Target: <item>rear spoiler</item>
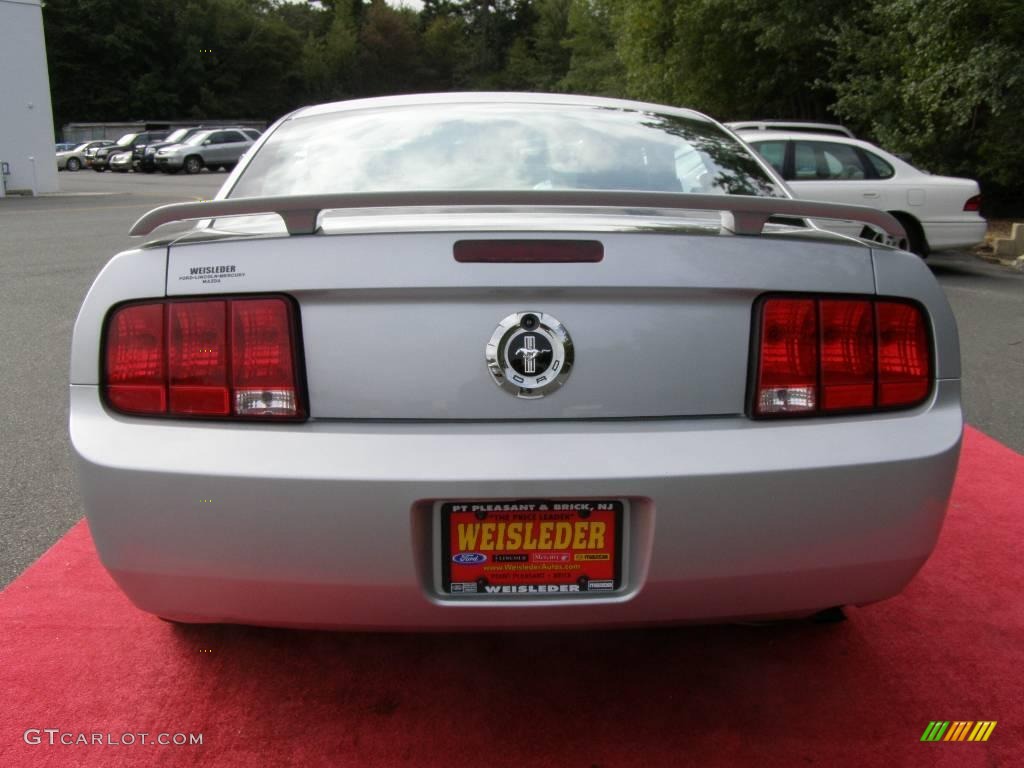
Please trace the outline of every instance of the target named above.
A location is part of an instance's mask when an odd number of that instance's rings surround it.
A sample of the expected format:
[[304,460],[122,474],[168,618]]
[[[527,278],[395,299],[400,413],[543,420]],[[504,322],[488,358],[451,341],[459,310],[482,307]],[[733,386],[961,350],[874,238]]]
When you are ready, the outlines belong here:
[[723,230],[739,235],[760,235],[771,216],[854,221],[878,227],[897,241],[907,237],[903,226],[890,214],[873,208],[782,198],[729,195],[707,195],[658,192],[584,190],[484,190],[480,191],[442,191],[355,193],[239,198],[165,205],[146,213],[131,227],[130,236],[145,236],[166,223],[244,215],[277,214],[282,218],[290,235],[308,235],[317,232],[319,215],[323,210],[394,208],[473,208],[488,207],[611,208],[629,211],[653,209],[713,211],[720,212]]

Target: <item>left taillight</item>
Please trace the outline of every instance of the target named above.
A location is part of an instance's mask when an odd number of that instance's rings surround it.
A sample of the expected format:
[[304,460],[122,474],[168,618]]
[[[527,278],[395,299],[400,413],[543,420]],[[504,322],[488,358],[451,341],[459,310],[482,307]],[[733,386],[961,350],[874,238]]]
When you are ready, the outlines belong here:
[[755,341],[756,355],[752,415],[762,417],[836,414],[918,406],[929,396],[933,379],[931,346],[924,309],[912,302],[868,297],[793,297],[775,296],[760,301]]
[[963,211],[968,212],[978,212],[981,208],[981,194],[968,198],[963,207]]
[[212,299],[175,299],[122,305],[110,313],[105,326],[102,387],[109,408],[130,415],[201,418],[302,420],[308,416],[301,389],[297,314],[294,303],[283,296]]

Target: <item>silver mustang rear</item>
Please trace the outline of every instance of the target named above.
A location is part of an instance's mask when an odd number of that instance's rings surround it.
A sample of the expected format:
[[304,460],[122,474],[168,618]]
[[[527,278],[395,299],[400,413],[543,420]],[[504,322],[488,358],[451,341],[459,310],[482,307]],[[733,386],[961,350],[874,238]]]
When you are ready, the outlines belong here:
[[70,430],[91,529],[104,565],[139,608],[176,620],[370,629],[565,627],[805,615],[837,605],[870,603],[898,593],[928,558],[938,537],[955,473],[962,431],[958,337],[949,305],[921,259],[883,244],[829,234],[806,224],[805,217],[862,221],[889,242],[905,236],[896,220],[877,210],[793,200],[773,172],[711,119],[688,110],[595,98],[506,94],[450,94],[347,102],[299,110],[269,130],[228,179],[215,201],[158,208],[136,223],[132,234],[147,234],[168,221],[200,220],[195,230],[117,255],[98,276],[80,311],[72,348]]

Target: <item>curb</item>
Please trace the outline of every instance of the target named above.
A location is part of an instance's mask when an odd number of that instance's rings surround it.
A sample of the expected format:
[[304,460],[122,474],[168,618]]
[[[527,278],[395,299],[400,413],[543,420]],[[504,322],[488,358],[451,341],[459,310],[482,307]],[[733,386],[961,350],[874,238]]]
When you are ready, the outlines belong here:
[[997,256],[991,251],[977,251],[971,251],[973,256],[988,263],[1000,266],[1007,267],[1021,271],[1024,271],[1024,255],[1014,258],[1007,259]]

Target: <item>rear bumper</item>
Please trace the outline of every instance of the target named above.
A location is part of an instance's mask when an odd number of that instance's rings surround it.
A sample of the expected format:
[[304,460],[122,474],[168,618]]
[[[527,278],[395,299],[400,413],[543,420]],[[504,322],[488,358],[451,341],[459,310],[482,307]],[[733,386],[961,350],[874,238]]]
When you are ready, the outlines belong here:
[[[276,625],[374,629],[520,628],[644,624],[803,614],[834,605],[873,602],[899,593],[929,556],[941,528],[958,459],[962,428],[958,381],[939,381],[933,401],[915,411],[881,418],[850,418],[786,424],[752,423],[742,418],[586,422],[374,424],[330,421],[293,425],[201,425],[124,419],[105,412],[95,386],[71,386],[71,433],[85,505],[101,560],[131,599],[142,609],[171,618]],[[433,500],[515,498],[619,497],[630,500],[622,591],[572,599],[556,596],[511,602],[490,596],[444,597],[437,588]]]
[[960,221],[922,221],[922,227],[931,250],[937,250],[972,247],[983,241],[987,231],[987,222],[978,216],[976,220]]

